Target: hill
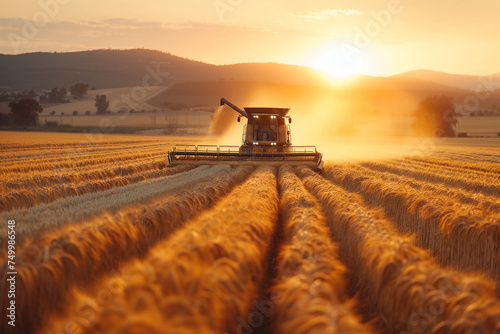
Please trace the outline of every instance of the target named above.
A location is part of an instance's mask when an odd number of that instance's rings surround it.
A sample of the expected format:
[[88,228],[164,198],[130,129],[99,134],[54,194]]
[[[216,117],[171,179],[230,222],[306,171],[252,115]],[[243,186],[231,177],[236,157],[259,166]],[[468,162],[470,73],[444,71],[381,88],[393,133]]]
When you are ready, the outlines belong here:
[[407,110],[414,110],[420,100],[430,95],[445,94],[451,96],[459,103],[472,92],[469,91],[418,80],[382,78],[361,78],[347,85],[335,87],[324,85],[302,85],[252,81],[185,82],[177,84],[148,100],[151,104],[159,106],[171,104],[203,105],[210,106],[216,105],[221,97],[226,97],[241,106],[253,106],[298,107],[305,110],[325,103],[329,105],[334,103],[338,109],[340,105],[350,110],[356,109],[361,110],[382,111],[395,114],[401,113]]
[[[141,49],[128,50],[100,50],[65,53],[32,53],[17,55],[0,55],[0,90],[12,91],[30,89],[38,91],[58,87],[68,87],[78,82],[85,82],[98,89],[84,99],[61,105],[44,105],[46,115],[52,111],[68,114],[78,111],[81,116],[87,110],[94,111],[93,96],[100,91],[113,101],[125,97],[139,103],[137,110],[170,110],[202,106],[215,107],[222,96],[241,106],[271,106],[292,108],[294,113],[304,115],[304,120],[324,119],[325,115],[334,114],[336,121],[360,123],[379,113],[391,118],[408,115],[417,109],[420,101],[427,96],[445,94],[453,97],[458,105],[463,105],[468,97],[477,95],[473,90],[457,88],[457,86],[471,87],[481,82],[480,77],[457,75],[425,70],[413,71],[390,77],[375,77],[359,75],[346,80],[334,80],[322,72],[308,67],[271,63],[255,63],[224,65],[217,66],[175,56],[164,52]],[[485,98],[481,97],[473,111],[498,109],[500,105],[500,88]],[[158,86],[156,90],[134,89],[141,86]],[[112,103],[110,111],[117,112],[116,103]],[[473,110],[464,110],[466,115]]]
[[175,56],[164,52],[142,49],[131,50],[99,50],[79,52],[59,53],[45,53],[41,52],[16,55],[8,55],[0,54],[0,90],[12,91],[30,89],[37,91],[50,89],[54,87],[63,87],[68,88],[75,83],[80,82],[88,83],[92,87],[99,89],[129,87],[148,85],[166,85],[173,83],[192,81],[239,80],[249,80],[303,84],[316,84],[320,82],[326,82],[329,78],[323,72],[303,66],[270,63],[260,64],[256,63],[225,65],[217,66]]
[[430,70],[415,70],[413,71],[403,73],[393,76],[395,78],[420,79],[430,81],[444,85],[454,87],[472,90],[491,90],[491,86],[484,83],[496,83],[496,87],[492,89],[500,88],[500,73],[497,73],[490,76],[480,76],[468,75],[452,74]]
[[[362,86],[371,80],[365,78],[342,87],[295,85],[252,81],[198,82],[180,83],[148,100],[149,104],[157,105],[159,109],[169,105],[179,104],[216,106],[220,98],[224,97],[241,107],[291,107],[290,115],[294,118],[294,127],[299,127],[299,131],[295,132],[304,137],[334,132],[339,133],[344,130],[355,129],[358,133],[369,134],[405,134],[409,133],[414,113],[422,99],[431,95],[444,94],[452,96],[458,104],[472,92],[430,83],[423,85],[418,85],[410,80],[405,80],[409,88],[411,83],[417,87],[413,89],[394,86],[399,80],[388,80],[378,87]],[[223,112],[229,117],[236,119],[236,114],[231,114],[227,109]],[[241,133],[237,130],[232,142],[237,142]],[[300,138],[304,143],[307,138]]]
[[[56,87],[68,88],[76,82],[83,82],[98,89],[130,87],[149,85],[168,85],[174,83],[209,81],[254,81],[304,85],[345,84],[345,80],[337,81],[320,71],[309,67],[274,63],[252,63],[225,65],[214,65],[179,57],[165,52],[143,49],[133,49],[131,50],[97,50],[77,52],[59,53],[36,52],[17,55],[8,55],[0,54],[0,90],[14,91],[35,89],[35,91],[46,90]],[[427,86],[437,84],[451,87],[474,90],[483,82],[491,81],[500,82],[500,73],[487,77],[451,74],[428,70],[416,70],[389,77],[375,77],[360,75],[349,80],[347,86],[388,88],[395,87],[407,89],[420,89]]]

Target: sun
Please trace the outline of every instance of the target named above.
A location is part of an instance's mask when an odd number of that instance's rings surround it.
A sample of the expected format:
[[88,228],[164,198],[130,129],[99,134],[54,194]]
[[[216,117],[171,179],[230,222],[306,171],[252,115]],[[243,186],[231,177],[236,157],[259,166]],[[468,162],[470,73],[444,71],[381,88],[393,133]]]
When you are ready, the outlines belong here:
[[323,53],[312,62],[311,67],[312,67],[327,73],[333,77],[338,78],[345,78],[361,73],[362,69],[362,64],[359,59],[349,59],[344,55],[340,48],[333,48],[328,50]]

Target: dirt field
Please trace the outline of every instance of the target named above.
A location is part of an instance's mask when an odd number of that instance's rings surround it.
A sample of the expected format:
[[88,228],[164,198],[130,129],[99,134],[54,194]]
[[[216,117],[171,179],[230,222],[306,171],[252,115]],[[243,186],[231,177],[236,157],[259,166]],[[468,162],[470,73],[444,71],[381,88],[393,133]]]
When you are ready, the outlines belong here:
[[[1,279],[1,333],[245,333],[500,333],[500,139],[366,138],[362,139],[324,138],[319,146],[327,161],[322,175],[302,166],[180,165],[166,169],[164,162],[167,150],[175,143],[214,143],[221,138],[52,134],[2,132],[0,179],[0,252],[3,276],[13,270],[15,297],[11,298],[12,281]],[[15,301],[16,328],[6,325],[11,302]]]

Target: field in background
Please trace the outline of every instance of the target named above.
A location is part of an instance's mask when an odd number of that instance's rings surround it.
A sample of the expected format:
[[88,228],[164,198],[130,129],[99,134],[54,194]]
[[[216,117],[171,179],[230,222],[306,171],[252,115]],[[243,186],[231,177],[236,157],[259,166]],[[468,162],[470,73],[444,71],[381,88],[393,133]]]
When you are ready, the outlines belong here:
[[[133,134],[133,128],[147,129],[160,134],[181,134],[204,135],[210,133],[210,127],[212,120],[213,112],[208,110],[194,110],[162,111],[128,114],[84,115],[80,114],[75,116],[68,114],[51,116],[47,114],[40,115],[41,124],[50,121],[75,127],[91,127],[100,128],[105,132],[111,132],[117,128],[129,128]],[[373,135],[380,136],[406,136],[412,133],[412,125],[415,118],[408,116],[386,116],[382,115],[375,117],[366,117],[339,123],[332,120],[325,120],[324,127],[330,129],[329,133],[324,128],[319,129],[326,134],[331,133],[342,135],[369,136]],[[500,131],[500,117],[462,117],[456,129],[457,133],[467,133],[472,136],[497,136]],[[299,123],[308,122],[307,114],[294,113]],[[241,127],[241,123],[236,123],[236,116],[232,115],[234,125]],[[313,114],[314,119],[318,118]]]
[[[16,219],[16,314],[19,320],[15,331],[3,321],[1,332],[57,333],[67,331],[111,333],[120,332],[160,332],[221,333],[331,333],[445,333],[454,332],[497,333],[500,329],[500,233],[500,138],[444,138],[309,136],[295,138],[319,146],[327,161],[323,175],[301,166],[183,165],[166,168],[164,162],[167,150],[174,144],[210,144],[233,139],[226,137],[66,134],[1,132],[0,213],[2,220]],[[5,273],[7,264],[7,224],[0,226],[0,257]],[[0,284],[2,318],[6,317],[8,283],[4,279]]]
[[102,115],[78,115],[50,116],[44,115],[39,117],[42,125],[47,121],[54,121],[59,124],[68,125],[76,127],[90,127],[101,128],[103,132],[111,132],[116,128],[146,128],[150,130],[164,130],[164,133],[171,134],[207,134],[210,126],[212,113],[205,111],[196,111],[185,110],[181,111],[165,111],[149,112],[133,114],[115,114],[117,113]]
[[123,107],[128,106],[128,109],[132,108],[138,111],[144,110],[146,111],[150,111],[158,108],[147,101],[157,94],[162,92],[166,87],[162,86],[151,86],[146,89],[139,90],[134,87],[115,88],[109,89],[89,90],[87,94],[78,100],[73,100],[69,103],[65,103],[44,107],[44,111],[42,115],[48,115],[54,111],[58,116],[62,112],[66,115],[71,115],[74,111],[78,111],[80,115],[84,115],[86,111],[90,111],[94,115],[96,111],[95,102],[96,95],[105,95],[110,102],[110,110],[114,112]]
[[487,133],[491,134],[496,135],[500,133],[500,117],[463,117],[457,128],[457,132],[464,132],[472,134],[482,134]]
[[[290,114],[296,121],[293,126],[299,124],[314,130],[314,134],[369,136],[405,136],[412,135],[413,114],[422,98],[439,92],[435,92],[389,87],[374,88],[350,86],[333,88],[329,86],[309,86],[247,81],[217,81],[180,83],[173,86],[161,86],[133,87],[93,90],[80,100],[73,100],[69,103],[55,104],[45,104],[43,113],[39,117],[41,125],[50,122],[65,125],[58,130],[74,132],[91,128],[100,128],[108,133],[112,131],[134,133],[134,127],[140,131],[147,130],[159,134],[205,134],[209,133],[213,115],[221,96],[225,96],[240,106],[270,106],[291,108]],[[466,133],[472,136],[497,136],[500,131],[500,117],[476,117],[462,116],[457,127],[457,133]],[[105,94],[110,102],[109,115],[95,115],[94,99],[97,94]],[[452,95],[458,104],[462,103],[466,95],[462,92]],[[236,118],[235,113],[225,110],[224,115],[232,120]],[[0,112],[8,112],[7,103],[0,103]],[[47,131],[58,131],[53,127]],[[69,125],[75,129],[68,129]]]
[[[304,124],[314,129],[316,133],[346,135],[406,136],[413,134],[411,125],[414,121],[413,115],[422,99],[431,95],[448,94],[455,98],[456,104],[462,104],[468,95],[466,91],[430,91],[403,86],[399,87],[386,86],[343,86],[334,88],[330,86],[309,86],[267,82],[226,80],[214,82],[195,82],[181,83],[171,86],[128,87],[90,91],[82,100],[63,104],[46,106],[40,117],[41,124],[50,121],[77,127],[102,127],[127,128],[131,127],[148,128],[165,133],[204,134],[208,133],[213,113],[221,97],[225,97],[240,106],[263,106],[291,108],[290,115],[299,121],[295,124]],[[500,131],[500,117],[470,117],[466,114],[461,118],[457,128],[457,132],[470,134],[474,136],[496,136]],[[98,94],[106,94],[110,102],[110,114],[100,116],[95,114],[94,98]],[[133,113],[115,114],[120,109],[125,112],[134,109]],[[236,118],[236,116],[226,111],[226,117]],[[78,112],[78,116],[73,116],[74,111]],[[180,110],[172,111],[173,106]],[[88,110],[92,115],[85,115]]]

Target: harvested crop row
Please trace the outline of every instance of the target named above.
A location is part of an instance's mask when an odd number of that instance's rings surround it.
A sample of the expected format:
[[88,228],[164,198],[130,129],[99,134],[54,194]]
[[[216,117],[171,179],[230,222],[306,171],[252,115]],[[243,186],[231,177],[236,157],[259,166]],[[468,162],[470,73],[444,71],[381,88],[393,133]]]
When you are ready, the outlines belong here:
[[[17,288],[20,292],[17,311],[19,316],[23,321],[16,329],[20,332],[33,332],[51,312],[60,312],[71,288],[75,284],[84,286],[117,268],[121,262],[137,256],[144,255],[154,244],[163,239],[183,225],[183,223],[211,206],[216,201],[228,193],[230,189],[247,178],[252,169],[248,165],[231,169],[228,165],[214,167],[218,172],[211,176],[209,180],[195,184],[186,185],[183,191],[177,195],[158,198],[152,203],[120,211],[117,215],[105,214],[77,226],[68,226],[28,242],[18,256],[17,263],[18,277]],[[2,281],[1,291],[5,292],[6,286]],[[38,301],[51,300],[49,305]],[[6,262],[1,268],[6,270]]]
[[[189,171],[154,179],[146,180],[141,182],[86,195],[61,199],[51,203],[39,205],[28,209],[20,209],[2,213],[0,217],[22,217],[21,224],[17,227],[16,238],[16,245],[21,246],[26,236],[36,236],[43,231],[56,229],[68,223],[74,224],[81,221],[89,219],[105,211],[116,212],[127,206],[131,206],[147,202],[157,197],[181,190],[185,187],[215,176],[221,172],[220,168],[225,168],[224,165],[211,167],[203,165]],[[6,225],[1,225],[0,230],[5,233],[0,234],[0,252],[4,252],[6,239]]]
[[490,183],[488,182],[498,183],[498,172],[473,170],[467,168],[463,168],[460,164],[456,164],[453,166],[444,166],[438,165],[424,161],[422,161],[411,159],[400,159],[396,160],[390,160],[386,162],[392,165],[413,170],[421,171],[449,178],[454,178],[466,180],[471,180],[474,182]]
[[[459,168],[464,169],[475,171],[485,172],[490,173],[500,173],[500,167],[498,164],[486,162],[467,162],[463,161],[459,163]],[[408,160],[411,161],[417,161],[429,164],[433,164],[438,166],[457,167],[457,162],[444,158],[429,157],[423,158],[418,158],[414,157]]]
[[465,205],[474,206],[474,210],[480,210],[486,215],[494,215],[500,213],[500,199],[494,196],[490,196],[480,193],[476,193],[454,188],[444,187],[438,184],[422,181],[418,181],[407,177],[401,176],[391,173],[375,171],[355,164],[326,164],[324,170],[324,176],[351,191],[362,191],[362,182],[368,178],[375,179],[380,179],[390,183],[393,187],[408,186],[420,191],[430,192],[433,196],[442,196],[446,197],[447,202],[453,201],[457,201]]
[[486,153],[488,152],[480,153],[475,153],[471,151],[463,150],[458,151],[444,151],[436,152],[431,156],[435,157],[444,158],[460,163],[463,162],[478,163],[476,162],[499,163],[500,159],[496,152]]
[[25,173],[29,172],[60,168],[74,168],[82,166],[95,165],[106,163],[113,163],[145,158],[155,158],[166,154],[164,152],[160,152],[157,150],[149,152],[143,152],[139,153],[137,152],[129,154],[119,154],[115,156],[107,156],[105,155],[98,158],[93,158],[75,159],[71,158],[63,159],[56,159],[52,162],[41,163],[35,162],[30,162],[22,165],[16,164],[9,167],[2,167],[0,174]]
[[405,167],[409,167],[413,169],[422,170],[439,173],[441,175],[445,175],[458,176],[462,178],[477,180],[482,182],[497,181],[500,174],[496,170],[498,166],[491,164],[487,164],[492,168],[488,170],[484,163],[475,163],[474,166],[482,166],[484,170],[472,169],[465,165],[460,164],[446,165],[429,162],[429,158],[421,159],[406,158],[390,161],[395,165]]
[[452,187],[456,187],[464,189],[468,191],[477,192],[481,192],[485,194],[500,197],[500,181],[492,182],[484,182],[480,180],[473,180],[465,178],[462,176],[453,176],[449,174],[439,172],[438,167],[431,170],[425,170],[408,167],[398,166],[397,164],[385,162],[386,163],[376,162],[367,162],[361,163],[362,166],[383,172],[388,172],[399,175],[403,175],[428,182],[434,182],[443,184]]
[[[64,140],[60,143],[53,143],[54,139],[55,138],[51,138],[52,143],[34,144],[5,143],[1,144],[0,145],[1,150],[9,151],[16,150],[14,151],[33,150],[48,150],[48,151],[56,149],[72,147],[76,148],[83,147],[96,147],[94,148],[113,146],[120,146],[137,144],[137,140],[133,141],[93,141],[89,139],[85,140],[81,140],[75,143],[69,143]],[[141,140],[141,143],[146,143],[151,142],[154,140]]]
[[[167,328],[169,333],[236,333],[255,321],[248,313],[257,294],[257,289],[264,277],[263,264],[266,258],[278,214],[278,197],[274,170],[264,167],[256,170],[245,183],[237,187],[211,210],[201,215],[167,240],[157,245],[146,258],[123,268],[128,277],[114,276],[100,282],[96,292],[113,284],[116,288],[108,305],[99,304],[91,291],[70,307],[69,318],[54,321],[46,331],[62,329],[68,319],[79,325],[74,327],[84,333],[114,333],[119,332],[164,333]],[[92,314],[91,320],[77,312],[82,306]]]
[[351,190],[361,191],[366,200],[376,206],[382,206],[387,214],[393,218],[399,230],[405,233],[417,233],[418,246],[430,249],[437,258],[445,265],[453,265],[459,268],[478,270],[489,274],[490,276],[500,278],[500,260],[497,254],[500,250],[500,216],[498,215],[500,206],[498,202],[483,202],[478,206],[457,203],[443,188],[444,195],[432,189],[420,188],[414,188],[403,181],[383,178],[380,175],[357,171],[354,169],[343,171],[339,168],[327,167],[325,174],[329,179]]
[[[100,164],[88,165],[73,167],[68,167],[38,171],[15,172],[4,174],[0,174],[0,184],[4,192],[8,186],[12,186],[12,189],[22,189],[26,184],[26,187],[35,186],[41,186],[57,184],[59,179],[64,182],[65,178],[72,179],[76,182],[88,174],[90,178],[99,179],[105,178],[111,172],[120,175],[120,173],[133,172],[135,166],[147,165],[153,163],[157,164],[161,162],[164,166],[165,155],[159,155],[153,158],[149,157],[129,160],[122,163],[117,164],[113,162],[105,162]],[[78,177],[79,173],[84,176]],[[101,172],[104,173],[101,177]]]
[[128,176],[114,178],[106,180],[87,181],[77,184],[64,184],[53,187],[38,188],[20,191],[11,193],[5,196],[0,197],[0,212],[22,208],[28,208],[33,206],[52,202],[58,199],[68,197],[88,194],[109,189],[143,181],[148,179],[152,179],[170,175],[186,171],[195,167],[188,165],[180,165],[173,168],[164,168],[160,170],[149,171]]
[[163,152],[157,148],[153,150],[140,150],[124,151],[120,153],[108,154],[106,152],[94,154],[88,153],[82,156],[78,155],[61,155],[53,158],[43,159],[36,158],[25,161],[26,166],[16,169],[15,167],[19,165],[19,162],[15,162],[2,166],[2,170],[6,173],[21,172],[37,171],[46,169],[46,167],[61,167],[70,166],[74,167],[81,166],[86,166],[94,164],[100,164],[108,162],[113,162],[125,157],[134,158],[148,157],[161,155]]
[[340,261],[338,257],[338,249],[334,246],[329,237],[329,232],[319,204],[304,188],[299,178],[293,173],[291,167],[281,167],[279,172],[280,210],[283,227],[284,241],[277,260],[278,269],[276,282],[271,291],[271,295],[276,297],[271,301],[275,303],[272,321],[272,333],[294,333],[298,334],[313,333],[371,333],[369,327],[361,323],[359,318],[355,315],[346,291],[346,284],[345,280],[346,268]]
[[16,151],[1,155],[1,158],[5,160],[5,165],[10,167],[17,162],[27,160],[32,162],[45,163],[53,161],[59,158],[68,158],[72,157],[76,158],[90,156],[97,158],[106,154],[112,155],[116,155],[122,152],[132,153],[135,152],[141,152],[141,147],[144,147],[146,151],[152,151],[156,148],[157,150],[163,147],[167,147],[162,143],[154,143],[143,145],[139,142],[134,145],[126,146],[121,146],[117,145],[112,147],[99,147],[89,146],[91,147],[84,146],[77,148],[57,148],[50,150],[20,151]]
[[4,162],[7,163],[17,162],[27,160],[36,160],[61,157],[76,157],[87,156],[96,152],[100,154],[114,154],[123,152],[146,151],[165,148],[165,143],[154,143],[148,144],[136,143],[133,145],[106,147],[92,147],[70,148],[66,148],[54,149],[49,151],[41,150],[30,151],[12,152],[0,155]]
[[161,150],[161,149],[166,147],[164,144],[158,143],[141,146],[143,145],[139,144],[127,147],[121,147],[119,146],[111,148],[85,147],[78,149],[56,149],[49,151],[40,150],[36,151],[17,152],[1,157],[5,162],[5,167],[12,167],[16,164],[23,161],[40,164],[47,164],[61,161],[65,162],[70,159],[74,159],[89,158],[96,159],[107,156],[117,156],[121,154],[127,154],[148,152]]
[[[407,233],[416,233],[419,246],[430,249],[435,256],[445,265],[453,265],[458,268],[478,270],[486,273],[493,277],[500,278],[500,260],[498,256],[500,249],[500,216],[497,211],[489,214],[481,208],[455,202],[447,196],[438,194],[434,190],[416,189],[402,182],[388,180],[375,175],[370,175],[354,172],[349,179],[340,177],[334,170],[330,169],[325,175],[335,182],[349,188],[361,189],[364,198],[374,206],[382,206],[388,216],[392,217],[400,231]],[[355,175],[364,175],[361,179]]]
[[412,239],[398,234],[384,217],[382,212],[365,208],[360,197],[330,183],[308,169],[302,169],[300,173],[306,186],[321,202],[328,218],[328,223],[339,244],[341,259],[348,265],[361,297],[366,305],[383,320],[384,333],[487,333],[497,333],[500,329],[500,304],[495,296],[495,284],[481,276],[468,275],[460,272],[440,267],[426,251],[414,246]]
[[35,187],[48,187],[68,183],[81,183],[87,181],[93,181],[109,179],[114,177],[131,175],[151,170],[160,169],[166,166],[163,161],[149,162],[140,162],[133,161],[134,165],[122,166],[111,165],[107,168],[100,168],[88,171],[76,170],[72,172],[64,173],[65,172],[57,173],[52,172],[40,175],[36,175],[19,179],[8,180],[0,184],[0,192],[34,188]]

